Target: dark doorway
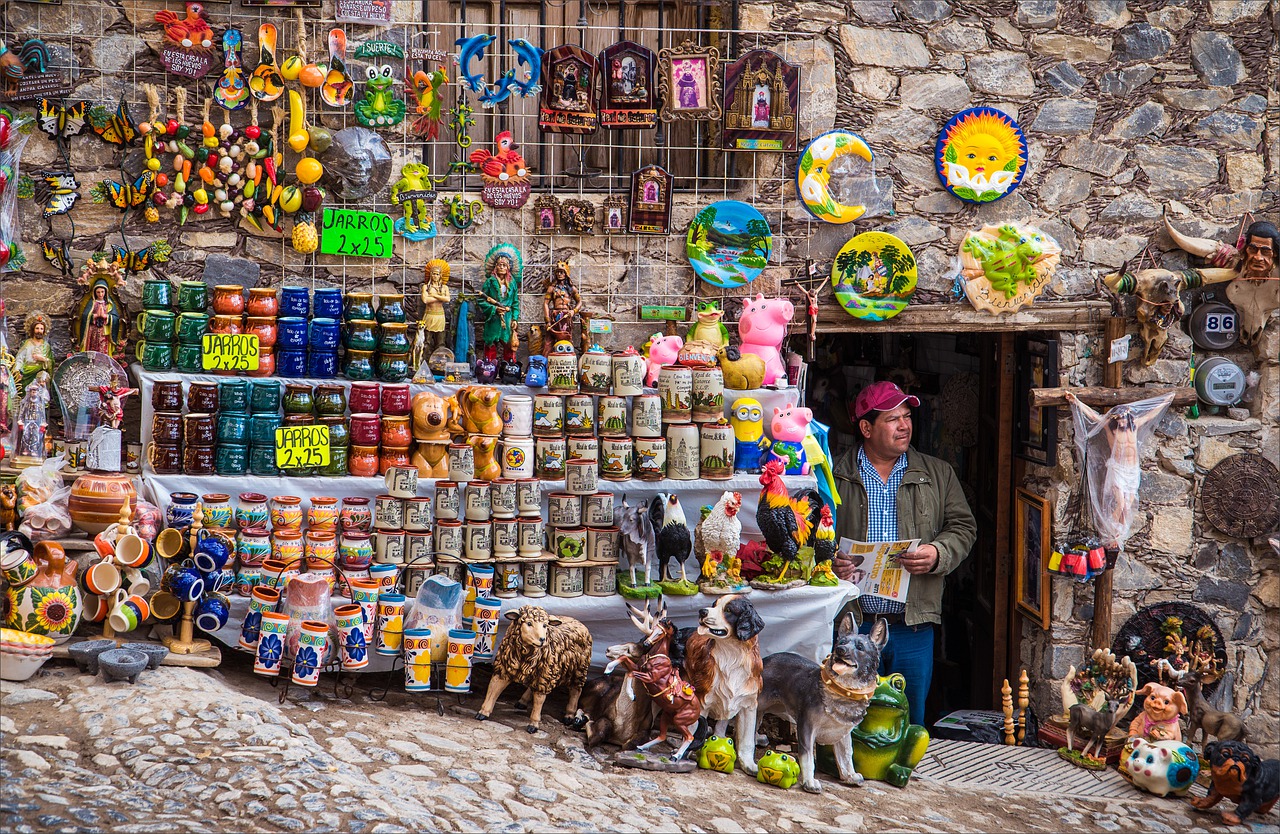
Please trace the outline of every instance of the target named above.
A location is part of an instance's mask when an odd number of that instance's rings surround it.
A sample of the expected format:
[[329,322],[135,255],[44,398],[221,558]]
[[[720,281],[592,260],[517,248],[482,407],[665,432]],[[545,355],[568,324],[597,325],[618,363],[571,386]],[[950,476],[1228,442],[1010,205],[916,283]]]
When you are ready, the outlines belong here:
[[835,334],[822,338],[808,380],[808,401],[816,419],[830,426],[832,451],[837,457],[852,444],[851,406],[860,388],[873,381],[888,378],[922,399],[914,421],[913,447],[953,465],[978,523],[978,540],[968,559],[949,577],[943,601],[943,624],[936,634],[934,679],[925,715],[928,723],[956,709],[999,709],[1000,685],[1009,668],[1010,642],[1018,637],[1010,628],[1012,602],[1009,584],[1009,524],[1013,476],[1014,413],[1013,404],[1014,334],[985,333]]

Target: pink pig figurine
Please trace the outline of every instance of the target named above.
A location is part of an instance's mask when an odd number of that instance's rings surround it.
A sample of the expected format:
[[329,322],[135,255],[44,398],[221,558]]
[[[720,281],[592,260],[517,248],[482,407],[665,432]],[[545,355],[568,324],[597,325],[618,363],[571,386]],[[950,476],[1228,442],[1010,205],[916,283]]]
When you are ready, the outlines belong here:
[[802,444],[813,416],[812,410],[808,408],[798,407],[788,401],[783,409],[774,408],[770,431],[773,438],[773,444],[770,451],[771,456],[783,462],[786,467],[784,474],[791,475],[799,475],[808,474],[810,468]]
[[764,360],[766,366],[763,385],[770,386],[780,378],[786,380],[786,371],[779,348],[785,337],[794,312],[792,302],[782,298],[765,298],[763,294],[757,294],[754,299],[744,300],[744,308],[738,323],[742,352],[755,354]]
[[645,384],[650,387],[654,387],[658,377],[660,369],[663,365],[674,364],[684,344],[683,338],[679,336],[666,336],[660,333],[654,333],[651,338],[647,356],[647,368]]

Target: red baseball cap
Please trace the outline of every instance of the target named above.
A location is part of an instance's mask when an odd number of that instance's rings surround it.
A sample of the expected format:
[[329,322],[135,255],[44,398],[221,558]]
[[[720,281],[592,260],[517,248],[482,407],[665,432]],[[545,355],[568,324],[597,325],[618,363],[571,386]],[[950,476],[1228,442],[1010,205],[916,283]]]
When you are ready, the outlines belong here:
[[890,381],[885,380],[872,383],[861,390],[856,398],[854,411],[856,420],[860,420],[871,411],[890,411],[905,403],[914,408],[920,406],[920,401],[918,397],[904,393],[896,384]]

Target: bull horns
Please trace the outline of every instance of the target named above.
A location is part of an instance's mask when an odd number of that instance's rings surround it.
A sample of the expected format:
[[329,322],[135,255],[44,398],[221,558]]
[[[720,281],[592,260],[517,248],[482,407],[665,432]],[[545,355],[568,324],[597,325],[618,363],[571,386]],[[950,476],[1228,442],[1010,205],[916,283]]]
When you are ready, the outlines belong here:
[[1211,239],[1194,237],[1182,234],[1174,228],[1166,213],[1164,219],[1167,232],[1175,244],[1185,251],[1203,258],[1211,258],[1219,249],[1221,244]]

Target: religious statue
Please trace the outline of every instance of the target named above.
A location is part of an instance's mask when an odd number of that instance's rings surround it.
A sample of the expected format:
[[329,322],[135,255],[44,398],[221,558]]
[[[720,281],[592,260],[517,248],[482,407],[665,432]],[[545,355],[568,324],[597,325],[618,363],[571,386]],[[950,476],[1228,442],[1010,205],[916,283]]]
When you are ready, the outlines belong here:
[[436,258],[428,261],[424,269],[425,279],[420,291],[422,310],[415,339],[412,361],[415,370],[444,343],[444,334],[446,323],[445,306],[452,300],[448,284],[450,274],[450,267],[446,260]]
[[25,340],[13,360],[18,376],[17,395],[22,396],[28,386],[40,372],[51,373],[53,369],[53,351],[47,340],[50,327],[50,318],[41,311],[34,311],[27,315],[24,324]]
[[123,356],[128,330],[128,324],[125,309],[115,294],[115,288],[122,281],[123,273],[119,266],[104,260],[90,259],[82,270],[79,281],[89,289],[74,309],[72,319],[72,334],[76,351],[98,351],[114,358]]
[[51,378],[48,371],[40,370],[26,387],[15,420],[15,449],[14,466],[19,469],[39,465],[46,459],[46,440],[48,432],[47,409],[51,400],[50,386]]
[[485,365],[485,376],[492,369],[490,380],[496,378],[499,345],[503,350],[503,361],[509,363],[514,362],[519,341],[515,326],[519,315],[519,288],[522,271],[522,258],[518,249],[508,243],[501,243],[493,247],[486,256],[484,267],[485,276],[478,305],[483,322],[481,341],[484,347],[484,354],[477,366],[477,377],[481,377],[481,362]]
[[126,397],[137,393],[139,389],[124,387],[118,377],[113,377],[110,385],[102,385],[96,387],[100,399],[98,407],[98,425],[119,430],[124,418],[122,402]]
[[138,393],[137,389],[124,387],[119,377],[113,377],[110,384],[94,387],[99,396],[97,411],[98,425],[89,437],[86,464],[90,470],[120,472],[122,436],[120,428],[124,418],[122,400],[128,396]]
[[14,355],[9,352],[2,329],[0,329],[0,460],[11,452],[11,424],[14,416],[12,412],[18,401],[17,387],[14,378]]
[[549,347],[562,340],[572,342],[571,332],[573,323],[583,307],[581,298],[570,277],[570,264],[562,259],[556,263],[551,280],[544,295],[544,318],[546,325],[543,341],[544,347]]

